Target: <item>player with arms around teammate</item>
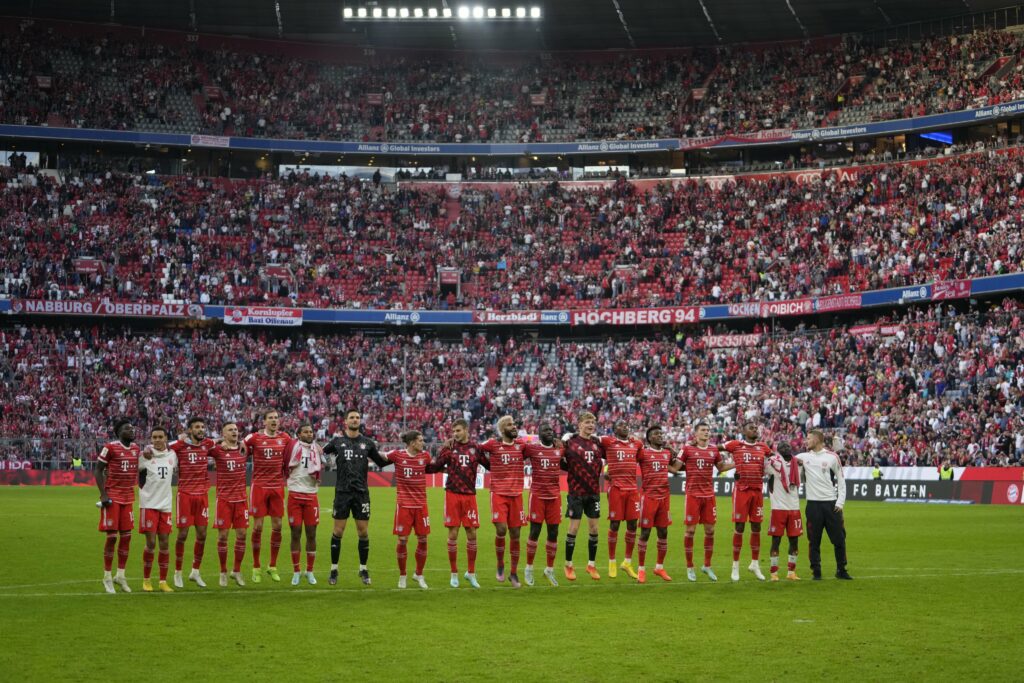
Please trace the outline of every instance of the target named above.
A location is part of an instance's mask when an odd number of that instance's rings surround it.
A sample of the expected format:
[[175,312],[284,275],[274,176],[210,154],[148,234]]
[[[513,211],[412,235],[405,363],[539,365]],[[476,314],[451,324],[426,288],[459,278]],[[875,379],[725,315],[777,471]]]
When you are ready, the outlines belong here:
[[[99,495],[100,515],[99,530],[105,533],[103,587],[107,593],[114,593],[115,582],[126,594],[131,591],[124,573],[128,558],[134,522],[133,518],[134,490],[138,475],[140,448],[134,442],[135,430],[130,420],[121,417],[112,425],[116,439],[103,446],[97,459],[95,477]],[[111,576],[115,546],[118,558],[118,569],[115,577]]]
[[565,442],[562,466],[568,473],[568,494],[566,516],[570,519],[565,544],[565,576],[570,581],[576,580],[573,558],[577,534],[583,515],[588,519],[588,562],[586,571],[593,580],[601,580],[596,567],[596,557],[598,542],[598,519],[600,515],[600,479],[605,452],[596,436],[596,418],[591,412],[583,412],[578,416],[577,433],[569,435]]
[[311,423],[306,422],[299,426],[297,434],[298,438],[291,441],[285,453],[284,468],[288,491],[287,510],[288,522],[291,534],[290,546],[293,569],[291,585],[298,586],[302,575],[300,571],[300,559],[302,532],[305,526],[306,544],[306,564],[305,577],[309,585],[317,584],[313,570],[316,556],[316,533],[319,520],[319,503],[318,496],[319,482],[324,460],[323,450],[314,440],[314,431]]
[[385,456],[389,463],[394,465],[397,499],[393,533],[398,539],[396,554],[399,571],[398,588],[406,588],[407,541],[411,531],[417,535],[417,547],[415,552],[416,568],[412,579],[423,589],[429,588],[423,576],[427,553],[427,539],[430,529],[429,515],[427,506],[425,474],[431,462],[431,456],[425,449],[423,436],[420,432],[413,430],[402,434],[402,440],[407,449],[390,451]]
[[628,424],[622,419],[613,424],[613,435],[601,436],[601,444],[604,450],[607,465],[608,491],[608,511],[609,529],[607,538],[609,558],[609,577],[614,578],[617,574],[617,549],[618,533],[622,520],[627,524],[625,555],[622,568],[632,578],[637,580],[638,576],[632,566],[632,555],[636,540],[637,523],[640,517],[640,495],[637,488],[637,453],[644,444],[637,439],[630,437]]
[[[237,423],[231,421],[224,424],[221,429],[222,442],[212,448],[209,453],[216,470],[216,513],[214,526],[218,533],[217,549],[220,566],[219,586],[226,587],[230,578],[239,586],[245,586],[241,573],[241,566],[246,547],[246,536],[249,524],[249,509],[246,497],[246,469],[248,459],[241,448]],[[229,534],[231,529],[235,530],[233,569],[229,576],[227,566]]]
[[163,427],[156,427],[151,430],[151,445],[144,450],[143,458],[139,460],[139,481],[140,513],[139,532],[145,535],[146,545],[143,554],[143,591],[152,592],[151,576],[154,554],[159,540],[159,590],[163,592],[174,592],[167,582],[169,563],[169,535],[172,530],[172,478],[177,465],[176,453],[168,448],[168,433]]
[[736,469],[736,480],[733,492],[733,509],[732,520],[736,526],[733,538],[733,561],[731,575],[731,581],[739,581],[739,561],[745,524],[749,520],[751,528],[750,538],[751,562],[748,568],[758,580],[766,580],[759,566],[760,540],[761,524],[763,520],[763,482],[766,459],[772,455],[771,448],[758,440],[759,428],[756,422],[748,420],[742,424],[742,439],[728,441],[718,448],[730,454]]
[[543,573],[553,587],[558,585],[554,569],[554,564],[558,548],[557,543],[559,527],[561,520],[561,502],[560,479],[563,449],[555,445],[555,432],[550,424],[542,423],[538,431],[539,443],[525,444],[523,448],[524,459],[530,462],[532,473],[529,500],[529,513],[530,527],[527,545],[527,563],[525,569],[525,582],[530,586],[534,586],[533,563],[537,551],[542,525],[547,524],[546,557],[546,566]]
[[473,588],[480,588],[475,572],[477,549],[477,530],[480,526],[476,494],[476,482],[478,467],[486,464],[486,460],[478,446],[469,440],[469,423],[465,420],[459,419],[452,423],[452,439],[441,448],[437,459],[427,471],[446,472],[444,515],[444,523],[448,533],[447,546],[451,572],[450,584],[454,589],[459,586],[457,559],[457,540],[460,527],[465,528],[466,542],[467,570],[464,577]]
[[664,581],[672,580],[663,567],[668,545],[668,527],[672,523],[670,511],[670,495],[668,477],[670,471],[678,471],[681,463],[665,445],[662,427],[656,425],[648,428],[646,435],[646,444],[637,452],[637,460],[641,468],[642,482],[642,494],[640,504],[640,514],[641,534],[638,550],[638,583],[646,583],[646,571],[645,562],[648,543],[652,527],[657,529],[657,562],[653,573]]
[[523,507],[524,469],[522,446],[517,439],[518,430],[514,418],[506,414],[497,421],[498,438],[488,440],[478,447],[486,454],[487,466],[491,473],[491,515],[495,528],[495,549],[497,561],[496,579],[503,583],[505,579],[504,554],[507,534],[509,541],[509,550],[511,570],[508,576],[510,585],[515,589],[521,586],[517,573],[520,556],[520,541],[521,529],[525,524],[525,516]]
[[284,453],[292,438],[285,432],[279,431],[280,413],[275,409],[267,409],[263,415],[264,429],[248,435],[243,442],[246,452],[252,460],[252,483],[250,489],[250,513],[253,525],[251,540],[253,559],[252,581],[258,584],[261,580],[261,548],[264,517],[271,516],[271,546],[269,564],[267,571],[273,581],[281,581],[276,566],[282,540],[282,519],[284,512],[284,492],[283,465]]
[[777,447],[778,455],[774,455],[769,459],[767,467],[769,496],[772,508],[768,533],[772,540],[770,552],[770,581],[778,582],[779,554],[782,537],[787,536],[789,541],[788,552],[787,580],[800,580],[796,573],[796,566],[799,538],[803,531],[799,502],[799,490],[800,484],[799,461],[794,458],[790,444],[782,443]]
[[176,507],[178,532],[175,545],[176,565],[174,583],[177,588],[183,588],[182,572],[185,545],[190,527],[195,527],[196,534],[192,569],[188,578],[200,587],[207,587],[199,572],[204,552],[209,516],[209,483],[208,470],[210,461],[209,452],[215,445],[214,441],[206,437],[205,421],[197,416],[188,419],[186,434],[169,445],[177,456],[179,476]]
[[711,567],[717,517],[717,507],[714,493],[713,478],[716,468],[719,472],[732,469],[733,463],[724,458],[717,448],[709,445],[711,431],[708,423],[700,422],[694,428],[695,443],[684,446],[679,456],[681,468],[686,471],[685,534],[684,546],[687,565],[687,577],[689,581],[697,581],[693,563],[693,546],[697,524],[704,524],[704,561],[701,571],[712,581],[717,581],[717,577]]
[[337,582],[342,539],[350,514],[354,520],[358,537],[359,577],[364,585],[370,585],[371,581],[367,568],[369,548],[368,525],[370,514],[370,501],[368,485],[368,461],[372,460],[378,467],[386,467],[389,463],[379,452],[376,442],[361,433],[361,414],[357,409],[351,408],[345,412],[343,433],[331,439],[323,449],[337,472],[333,510],[334,525],[331,541],[331,567],[328,583],[334,586]]

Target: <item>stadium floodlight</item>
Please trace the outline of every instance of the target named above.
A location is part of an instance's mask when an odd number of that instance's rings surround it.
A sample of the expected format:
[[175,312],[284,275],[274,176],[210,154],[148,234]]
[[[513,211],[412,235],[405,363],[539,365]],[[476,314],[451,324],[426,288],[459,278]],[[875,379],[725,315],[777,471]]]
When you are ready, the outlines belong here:
[[408,8],[399,8],[399,18],[405,19],[409,17],[409,12]]
[[487,11],[487,17],[490,19],[495,19],[497,16],[497,10],[494,8],[488,8]]
[[367,18],[367,10],[365,7],[361,7],[357,9],[357,14],[358,18],[363,19]]
[[452,18],[452,11],[450,8],[446,7],[442,9],[442,14],[443,18],[448,19]]
[[[424,9],[418,7],[413,9],[413,14],[414,18],[418,19],[422,19],[424,15],[423,10]],[[435,11],[435,17],[436,15],[436,9]]]
[[458,9],[458,15],[459,19],[463,19],[464,20],[470,18],[470,8],[467,6],[460,6]]
[[502,8],[502,18],[507,19],[511,18],[512,14],[512,12],[511,8]]
[[387,9],[387,16],[389,19],[393,19],[397,18],[397,9],[392,7],[388,8]]
[[343,19],[353,19],[353,9],[350,7],[344,7],[343,10]]
[[383,12],[382,8],[377,7],[379,8],[374,8],[372,14],[374,19],[378,19],[382,18],[383,14]]
[[484,8],[480,6],[474,6],[472,12],[474,19],[482,19],[484,16]]
[[537,6],[531,7],[531,18],[536,19],[541,18],[541,8]]
[[516,7],[516,18],[526,18],[527,14],[527,9],[524,7]]

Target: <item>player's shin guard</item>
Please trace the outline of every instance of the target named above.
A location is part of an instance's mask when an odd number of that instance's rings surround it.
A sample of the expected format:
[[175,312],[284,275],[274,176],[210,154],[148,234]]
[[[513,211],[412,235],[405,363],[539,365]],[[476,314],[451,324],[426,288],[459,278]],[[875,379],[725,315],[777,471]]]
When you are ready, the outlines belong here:
[[227,568],[228,544],[227,538],[218,538],[217,545],[217,550],[221,573],[227,573]]
[[236,536],[234,550],[233,567],[233,571],[237,573],[241,571],[241,566],[244,556],[246,544],[244,534],[240,534]]
[[306,571],[311,573],[314,569],[316,555],[316,551],[312,551],[306,550]]
[[398,541],[396,548],[396,555],[400,576],[406,576],[407,552],[407,539],[401,537]]
[[789,572],[794,572],[796,568],[797,560],[797,554],[789,554],[788,559],[787,568]]
[[554,565],[558,547],[557,541],[550,540],[545,543],[546,557],[546,566],[553,569]]
[[778,573],[779,565],[779,556],[775,554],[770,554],[770,573],[774,574]]
[[202,561],[205,549],[205,540],[201,541],[197,539],[194,543],[194,559],[192,567],[193,569],[198,570],[201,566]]
[[467,540],[466,546],[467,558],[467,571],[472,574],[475,573],[475,566],[478,548],[475,540],[471,541]]
[[416,575],[422,576],[427,556],[427,536],[419,536],[417,540],[417,546],[415,551],[416,571]]
[[668,543],[667,539],[657,539],[657,566],[663,566],[664,562],[667,552],[668,547]]
[[457,540],[448,539],[447,546],[448,556],[450,564],[450,571],[454,574],[458,573],[457,562]]
[[627,530],[625,533],[625,554],[624,559],[631,560],[636,542],[637,537],[636,530]]
[[166,581],[169,567],[169,551],[161,550],[158,553],[159,580],[162,582]]
[[597,534],[590,534],[588,537],[588,560],[592,563],[596,561],[597,552],[599,541]]
[[538,541],[532,538],[528,538],[527,545],[527,566],[533,566],[536,554],[538,547]]
[[146,546],[143,551],[143,578],[148,581],[151,577],[154,557],[154,551]]
[[518,567],[520,556],[520,539],[516,537],[510,538],[509,546],[509,550],[511,566],[511,573],[515,575],[518,571]]
[[367,566],[370,543],[368,538],[359,538],[357,544],[360,566]]
[[705,534],[704,541],[704,566],[710,567],[713,554],[715,534]]
[[610,561],[615,561],[617,558],[617,545],[618,535],[617,531],[609,530],[607,536],[608,556]]
[[[254,528],[251,537],[251,541],[253,557],[253,565],[254,569],[260,569],[261,565],[261,553],[262,531],[262,527]],[[179,564],[179,571],[180,569],[180,562]]]
[[117,551],[118,559],[118,569],[122,571],[126,568],[129,556],[132,531],[122,531],[120,534],[120,538]]
[[638,541],[638,567],[645,567],[645,564],[647,549],[648,542],[642,538]]
[[175,541],[175,565],[176,571],[180,572],[182,569],[184,560],[185,540],[180,537]]
[[[684,538],[684,548],[687,568],[693,568],[694,532],[690,531],[686,531]],[[707,549],[707,540],[705,537],[705,549]]]
[[113,564],[113,559],[115,554],[117,543],[117,534],[114,532],[108,532],[106,536],[103,555],[104,563],[104,571],[109,572],[112,570]]
[[760,532],[753,532],[752,530],[750,539],[751,559],[755,561],[759,560],[761,537]]
[[282,530],[271,530],[271,546],[269,567],[276,567],[278,555],[279,553],[282,541]]
[[334,568],[339,564],[341,548],[341,539],[339,536],[332,534],[330,545],[330,553],[332,568]]
[[733,561],[738,562],[740,557],[742,545],[742,533],[738,532],[733,532]]
[[501,536],[495,536],[495,551],[498,567],[504,567],[504,557],[506,542],[505,537]]
[[571,533],[566,535],[565,544],[565,556],[566,562],[571,563],[573,560],[574,551],[576,542],[576,535]]

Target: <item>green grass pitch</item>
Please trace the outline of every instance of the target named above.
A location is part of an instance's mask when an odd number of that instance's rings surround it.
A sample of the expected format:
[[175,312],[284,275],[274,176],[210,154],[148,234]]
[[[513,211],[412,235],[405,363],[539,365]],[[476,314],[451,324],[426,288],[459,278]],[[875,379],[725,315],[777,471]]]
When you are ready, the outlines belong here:
[[[653,575],[643,587],[623,575],[596,583],[585,576],[554,589],[542,583],[516,591],[494,580],[493,526],[485,523],[480,533],[479,591],[449,588],[445,536],[439,524],[443,492],[428,492],[434,523],[426,574],[431,590],[397,590],[392,521],[394,490],[374,488],[370,568],[375,584],[368,589],[358,584],[354,526],[343,541],[341,583],[328,587],[331,491],[323,491],[316,587],[291,588],[287,535],[280,560],[284,582],[218,588],[216,542],[208,541],[203,569],[208,589],[188,587],[171,595],[141,593],[142,536],[134,535],[128,573],[134,594],[105,595],[100,584],[102,534],[96,531],[95,492],[84,488],[0,488],[0,543],[4,560],[0,574],[0,680],[274,680],[509,681],[582,680],[1020,680],[1024,578],[1024,509],[1008,507],[850,503],[847,513],[851,582],[834,581],[830,545],[823,543],[825,581],[770,584],[757,582],[745,569],[750,553],[744,544],[742,581],[730,583],[731,529],[722,498],[714,562],[720,583],[685,581],[682,525],[671,527],[667,569],[675,580],[666,585]],[[607,573],[603,523],[598,568]],[[809,580],[804,538],[798,572]],[[767,537],[762,541],[762,566],[767,574]],[[684,499],[673,497],[673,509],[678,520]],[[577,567],[585,563],[585,543],[577,551]],[[464,570],[464,542],[460,537],[460,568]],[[269,551],[269,529],[265,529],[263,552]],[[702,530],[695,543],[700,557]]]

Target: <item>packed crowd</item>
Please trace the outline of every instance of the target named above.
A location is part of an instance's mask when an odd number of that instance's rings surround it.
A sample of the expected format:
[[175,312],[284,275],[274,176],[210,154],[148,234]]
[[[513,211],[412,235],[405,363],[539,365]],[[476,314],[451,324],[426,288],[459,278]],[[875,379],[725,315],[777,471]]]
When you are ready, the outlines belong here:
[[455,340],[422,338],[415,334],[371,336],[304,332],[273,334],[213,329],[146,330],[90,323],[62,326],[15,325],[0,329],[0,434],[21,439],[7,444],[8,456],[69,451],[65,440],[102,443],[115,416],[131,415],[141,430],[160,424],[179,431],[191,414],[203,415],[214,427],[231,418],[255,429],[263,406],[278,407],[291,429],[302,419],[314,420],[321,440],[338,429],[345,408],[358,405],[374,437],[394,442],[404,426],[420,429],[430,442],[448,436],[446,425],[459,416],[470,419],[480,437],[489,433],[500,414],[513,414],[527,433],[535,433],[541,420],[554,420],[560,430],[571,429],[580,410],[594,411],[604,429],[623,418],[638,432],[649,423],[662,423],[675,445],[688,438],[693,421],[708,418],[720,434],[733,434],[744,419],[759,419],[768,442],[797,441],[805,430],[820,426],[835,435],[847,464],[934,465],[946,459],[957,465],[1021,465],[1024,449],[1024,306],[1009,298],[985,313],[961,314],[940,305],[912,312],[869,333],[841,328],[764,336],[757,345],[722,350],[708,348],[701,328],[592,342],[465,335]]
[[[623,308],[799,298],[1024,271],[1022,224],[1024,181],[1016,148],[951,157],[919,165],[892,165],[825,173],[807,183],[787,176],[716,183],[685,181],[643,189],[623,179],[572,187],[543,182],[484,189],[464,185],[458,201],[447,197],[441,187],[300,175],[246,181],[108,173],[58,176],[49,173],[0,170],[0,237],[8,247],[0,256],[0,294],[17,298],[98,299],[319,307],[551,309],[607,307]],[[436,273],[445,266],[462,271],[460,291],[441,290]]]
[[746,48],[701,49],[655,56],[629,52],[613,59],[580,58],[574,55],[545,55],[529,60],[484,61],[459,55],[405,57],[384,54],[347,63],[321,62],[289,55],[205,49],[112,38],[85,38],[24,24],[0,38],[0,122],[286,138],[460,142],[516,142],[683,137],[745,133],[774,128],[816,127],[836,122],[870,121],[982,106],[1024,97],[1024,66],[1018,34],[993,31],[878,47],[847,38],[840,45],[825,41]]

